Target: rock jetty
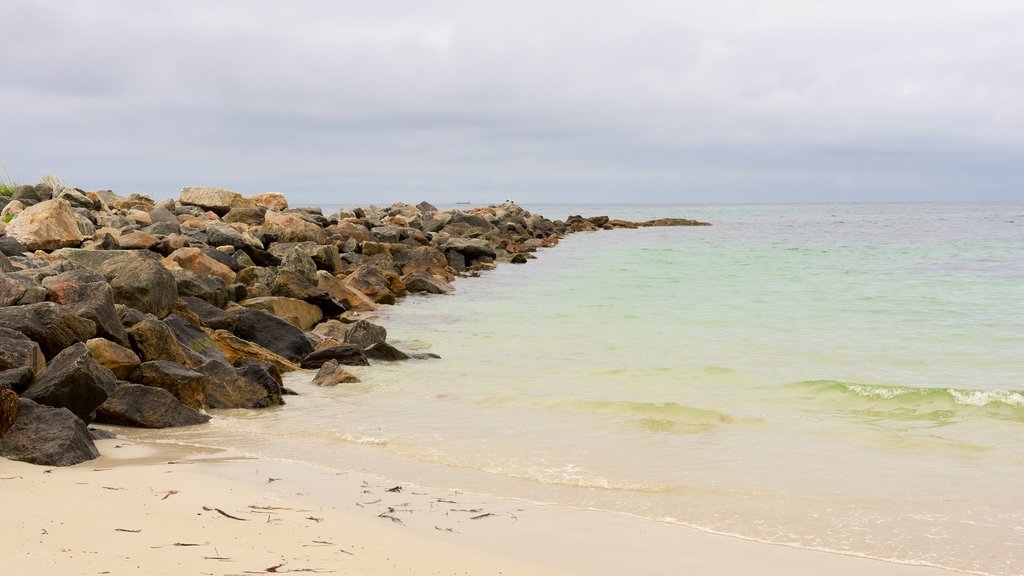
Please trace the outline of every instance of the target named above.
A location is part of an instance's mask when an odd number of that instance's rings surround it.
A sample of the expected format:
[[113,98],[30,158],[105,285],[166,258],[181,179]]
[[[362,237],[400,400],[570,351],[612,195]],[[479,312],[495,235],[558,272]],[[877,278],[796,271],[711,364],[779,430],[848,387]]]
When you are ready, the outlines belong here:
[[0,457],[47,465],[71,465],[98,457],[93,440],[104,432],[87,427],[94,422],[149,428],[198,425],[209,421],[211,408],[261,408],[283,404],[290,391],[282,386],[281,373],[301,369],[318,370],[313,382],[324,387],[358,380],[343,367],[423,357],[398,350],[386,342],[386,330],[366,320],[366,314],[413,293],[447,294],[456,278],[491,269],[501,262],[526,263],[538,249],[553,246],[569,233],[624,228],[707,225],[677,218],[638,223],[577,215],[558,222],[530,213],[513,203],[474,209],[442,211],[427,203],[361,207],[325,215],[317,208],[290,208],[285,196],[275,193],[252,196],[210,187],[184,187],[177,200],[156,201],[137,193],[124,198],[109,191],[86,191],[40,184],[20,186],[0,204]]

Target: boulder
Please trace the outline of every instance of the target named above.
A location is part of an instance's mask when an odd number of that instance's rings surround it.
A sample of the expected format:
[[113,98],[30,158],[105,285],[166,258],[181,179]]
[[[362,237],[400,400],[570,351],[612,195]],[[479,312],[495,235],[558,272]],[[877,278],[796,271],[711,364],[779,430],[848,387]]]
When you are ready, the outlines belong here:
[[38,343],[45,357],[52,358],[73,344],[86,341],[96,335],[96,325],[92,321],[78,317],[65,307],[52,302],[42,302],[33,304],[0,308],[0,326],[16,330]]
[[415,293],[446,294],[450,293],[454,291],[454,287],[446,281],[434,275],[424,271],[414,271],[403,276],[402,280],[408,292]]
[[44,200],[27,208],[8,224],[6,233],[30,250],[43,250],[52,251],[60,248],[78,246],[84,238],[81,233],[71,205],[66,199]]
[[182,403],[169,392],[161,388],[131,383],[123,383],[117,387],[107,400],[97,410],[96,422],[144,428],[163,428],[196,425],[208,422],[211,417]]
[[460,253],[465,259],[468,265],[472,265],[473,261],[483,257],[494,259],[496,255],[495,251],[488,241],[476,238],[453,238],[444,244],[444,252],[452,251]]
[[262,310],[250,309],[239,314],[236,318],[233,331],[236,336],[256,343],[276,353],[293,362],[297,362],[313,351],[313,347],[301,329]]
[[224,216],[223,221],[227,223],[239,223],[251,226],[258,226],[263,223],[267,209],[259,206],[253,207],[239,207],[233,208]]
[[162,322],[171,329],[179,344],[185,348],[207,359],[212,359],[227,362],[225,357],[207,333],[176,313],[163,318]]
[[112,372],[98,363],[92,356],[84,343],[77,343],[58,354],[47,366],[36,375],[35,383],[24,392],[23,396],[39,404],[61,408],[67,408],[84,422],[89,424],[93,419],[96,408],[105,401],[109,393],[113,392],[116,378]]
[[327,234],[324,229],[293,212],[280,212],[269,210],[265,215],[263,224],[259,227],[260,233],[271,234],[276,237],[278,242],[301,242],[310,241],[320,244],[327,244]]
[[333,386],[343,383],[356,383],[360,381],[355,375],[342,368],[337,361],[331,360],[322,364],[320,368],[314,377],[312,383],[318,386]]
[[173,331],[170,327],[153,317],[149,317],[128,329],[128,334],[132,348],[143,362],[148,362],[160,360],[180,363],[184,364],[188,362],[187,356],[181,348]]
[[230,330],[234,323],[234,316],[223,309],[217,307],[205,300],[200,298],[188,296],[183,296],[179,299],[202,321],[203,325],[215,329],[225,329]]
[[117,378],[127,379],[141,361],[137,354],[131,349],[103,338],[92,338],[85,343],[90,353],[98,363],[112,372]]
[[122,249],[133,250],[149,250],[155,247],[160,241],[158,237],[152,234],[140,231],[136,231],[123,234],[118,238],[118,244]]
[[218,188],[199,186],[185,186],[179,196],[179,202],[184,205],[198,206],[204,210],[211,211],[220,216],[227,214],[232,207],[239,206],[252,205],[252,202],[246,202],[240,193]]
[[99,272],[105,276],[113,290],[114,301],[156,316],[162,318],[171,312],[178,295],[174,276],[157,261],[145,256],[143,252],[132,252],[107,261],[100,266]]
[[56,466],[69,466],[97,458],[99,453],[84,422],[67,409],[42,406],[26,398],[19,400],[18,416],[12,427],[0,439],[0,456],[15,460],[41,465]]
[[367,348],[363,351],[366,357],[375,360],[391,361],[408,360],[410,356],[391,345],[385,342],[379,342]]
[[274,380],[277,384],[278,389],[283,389],[284,385],[282,376],[280,370],[272,363],[262,359],[251,357],[240,357],[234,361],[233,365],[237,368],[245,368],[249,366],[258,366],[264,369]]
[[299,366],[282,356],[257,344],[238,337],[226,330],[216,330],[210,334],[211,338],[228,361],[234,365],[241,365],[244,360],[249,358],[270,363],[280,372],[289,372],[299,370]]
[[234,283],[236,275],[230,267],[210,257],[198,248],[184,247],[176,250],[166,257],[162,262],[164,266],[170,269],[177,267],[195,272],[202,275],[214,276],[220,279],[226,284]]
[[251,298],[238,303],[248,308],[266,311],[304,331],[308,330],[322,320],[324,315],[320,308],[314,305],[298,299],[283,297],[272,296],[266,297]]
[[379,308],[376,302],[357,288],[336,277],[325,271],[319,271],[317,274],[317,285],[332,297],[346,304],[349,310],[360,312],[374,311]]
[[288,209],[288,203],[284,194],[277,192],[270,192],[251,196],[250,200],[257,206],[276,211],[282,212]]
[[361,265],[344,278],[344,282],[368,297],[378,304],[395,304],[397,295],[391,289],[392,283],[378,268],[368,265]]
[[31,386],[35,376],[35,372],[30,368],[26,366],[0,371],[0,389],[10,390],[17,394],[21,394]]
[[164,389],[187,406],[200,411],[205,405],[206,387],[203,374],[175,362],[160,360],[141,363],[132,374],[131,381],[137,383]]
[[18,330],[0,326],[0,371],[15,369],[24,367],[30,369],[33,374],[39,371],[44,367],[46,362],[39,344]]
[[443,252],[432,246],[422,246],[398,253],[394,257],[394,261],[405,275],[415,272],[426,272],[430,274],[437,275],[449,281],[455,277],[447,270],[448,262]]
[[96,327],[96,334],[123,345],[128,345],[127,335],[114,308],[113,291],[102,275],[87,269],[77,269],[46,278],[41,282],[47,290],[50,300],[64,305],[74,313],[95,323]]
[[10,389],[0,388],[0,437],[1,439],[14,424],[18,416],[20,405],[18,394]]
[[202,299],[219,308],[225,306],[235,298],[235,291],[233,287],[226,284],[221,278],[183,269],[175,269],[170,271],[175,281],[176,292],[179,297],[187,296]]
[[10,236],[6,235],[1,237],[0,238],[0,253],[8,257],[20,256],[29,251],[29,250],[14,238]]
[[320,323],[313,328],[312,332],[316,335],[325,338],[331,338],[343,344],[345,335],[350,325],[335,319],[331,319]]
[[210,360],[195,369],[204,375],[206,384],[206,403],[211,408],[264,408],[269,406],[283,404],[280,387],[274,378],[262,367],[254,365],[236,369],[224,362],[216,360]]
[[383,327],[364,320],[360,320],[350,325],[344,333],[342,338],[345,343],[353,345],[361,349],[366,349],[380,342],[385,342],[387,335],[387,330]]
[[25,273],[14,273],[6,274],[0,273],[0,306],[10,306],[30,304],[46,301],[47,291],[26,271]]
[[343,345],[324,348],[311,353],[302,359],[299,366],[304,369],[318,369],[326,362],[332,360],[336,361],[340,364],[354,366],[364,365],[369,365],[369,362],[361,349],[352,345]]

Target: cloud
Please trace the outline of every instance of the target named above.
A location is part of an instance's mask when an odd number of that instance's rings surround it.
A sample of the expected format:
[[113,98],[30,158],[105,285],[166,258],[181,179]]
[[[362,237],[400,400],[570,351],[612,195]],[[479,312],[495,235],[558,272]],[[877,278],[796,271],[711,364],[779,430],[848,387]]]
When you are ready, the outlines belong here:
[[307,201],[385,201],[423,197],[435,200],[520,198],[538,200],[758,201],[820,199],[1020,198],[1024,83],[1023,8],[1011,2],[785,0],[777,2],[536,1],[348,2],[310,1],[30,2],[15,0],[0,4],[0,18],[9,23],[0,60],[7,77],[0,84],[0,106],[13,113],[0,117],[0,160],[27,180],[48,171],[78,185],[172,196],[184,184],[220,185],[249,193],[278,189]]

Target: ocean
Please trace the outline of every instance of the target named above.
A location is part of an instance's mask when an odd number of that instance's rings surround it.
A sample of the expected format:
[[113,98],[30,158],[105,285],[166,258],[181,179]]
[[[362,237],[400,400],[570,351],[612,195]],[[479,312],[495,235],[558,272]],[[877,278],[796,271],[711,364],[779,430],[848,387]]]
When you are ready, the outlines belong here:
[[432,486],[624,514],[767,542],[985,574],[1024,574],[1024,208],[1024,203],[721,205],[532,205],[525,208],[555,219],[577,214],[639,219],[674,216],[710,221],[711,227],[617,230],[572,235],[525,265],[506,264],[477,278],[458,279],[454,295],[410,297],[376,317],[398,348],[437,353],[442,359],[385,363],[356,371],[363,382],[326,389],[310,385],[310,372],[288,374],[287,384],[301,393],[278,410],[217,412],[210,425],[180,430],[130,432],[134,438],[227,448],[262,457],[299,461],[340,471],[355,470]]

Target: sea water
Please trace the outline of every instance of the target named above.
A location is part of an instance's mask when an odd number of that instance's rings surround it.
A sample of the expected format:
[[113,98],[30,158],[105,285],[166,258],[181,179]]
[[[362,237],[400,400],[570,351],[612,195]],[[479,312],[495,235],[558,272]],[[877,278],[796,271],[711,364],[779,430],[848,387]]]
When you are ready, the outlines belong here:
[[379,314],[391,342],[400,348],[437,353],[442,359],[379,364],[358,372],[362,383],[322,389],[309,385],[310,373],[292,374],[287,382],[302,394],[278,410],[220,412],[210,426],[156,433],[146,437],[233,448],[270,458],[290,458],[341,470],[362,469],[424,484],[628,514],[768,542],[990,574],[1024,574],[1024,203],[921,204],[613,206],[528,206],[530,210],[557,219],[576,213],[634,219],[676,216],[711,221],[711,227],[620,230],[571,235],[524,266],[504,265],[477,278],[459,279],[455,295],[409,298]]

